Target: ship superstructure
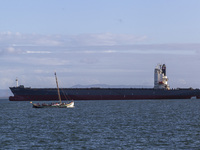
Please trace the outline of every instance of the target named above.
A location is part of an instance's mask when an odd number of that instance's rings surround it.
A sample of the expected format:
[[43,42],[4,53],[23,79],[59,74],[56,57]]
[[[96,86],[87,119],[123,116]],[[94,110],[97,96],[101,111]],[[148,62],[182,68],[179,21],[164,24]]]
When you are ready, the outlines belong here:
[[154,76],[154,89],[167,89],[169,90],[170,88],[168,84],[168,79],[166,75],[166,65],[164,64],[162,65],[157,65],[156,69],[155,67]]

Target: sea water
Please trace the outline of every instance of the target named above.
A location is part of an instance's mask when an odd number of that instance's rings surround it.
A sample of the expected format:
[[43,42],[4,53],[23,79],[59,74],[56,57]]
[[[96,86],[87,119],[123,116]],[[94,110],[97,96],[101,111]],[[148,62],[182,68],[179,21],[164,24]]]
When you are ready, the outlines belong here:
[[154,150],[161,149],[190,149],[194,150],[200,149],[200,100],[140,100],[100,101],[75,101],[75,108],[44,108],[40,109],[32,108],[32,105],[28,101],[24,102],[11,102],[7,100],[0,100],[0,149],[4,150],[9,149],[13,150],[18,149],[49,149],[89,149],[100,150],[109,149],[118,150],[122,149],[126,150],[139,149],[149,149]]

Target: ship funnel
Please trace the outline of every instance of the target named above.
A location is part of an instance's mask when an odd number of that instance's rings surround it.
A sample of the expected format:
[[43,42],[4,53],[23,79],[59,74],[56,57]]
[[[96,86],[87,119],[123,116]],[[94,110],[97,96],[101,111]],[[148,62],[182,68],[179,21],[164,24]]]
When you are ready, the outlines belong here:
[[162,71],[164,75],[165,77],[166,75],[166,65],[164,63],[162,67]]
[[162,65],[157,65],[156,69],[155,67],[154,76],[154,88],[157,89],[169,89],[169,87],[168,82],[167,84],[168,79],[166,75],[166,65],[164,64]]

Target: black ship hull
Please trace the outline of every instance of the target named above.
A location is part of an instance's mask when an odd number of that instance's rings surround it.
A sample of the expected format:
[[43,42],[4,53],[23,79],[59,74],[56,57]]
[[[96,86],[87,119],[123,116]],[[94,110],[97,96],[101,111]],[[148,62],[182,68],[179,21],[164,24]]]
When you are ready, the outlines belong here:
[[[63,88],[65,89],[60,89],[61,93],[61,99],[64,100],[118,100],[131,100],[152,99],[188,99],[195,98],[199,99],[200,97],[200,90],[198,89],[190,89],[192,88],[184,89],[171,89],[169,90],[165,89],[143,88]],[[14,96],[9,97],[10,102],[11,101],[54,101],[58,100],[57,89],[55,88],[27,88],[21,87],[10,87],[11,90],[14,95]]]

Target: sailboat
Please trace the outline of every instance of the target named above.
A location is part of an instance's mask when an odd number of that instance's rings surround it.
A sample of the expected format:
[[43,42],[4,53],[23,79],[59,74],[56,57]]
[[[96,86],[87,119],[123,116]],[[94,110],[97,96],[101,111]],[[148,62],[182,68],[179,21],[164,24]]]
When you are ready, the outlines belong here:
[[73,108],[74,106],[74,101],[72,101],[69,103],[62,103],[61,98],[60,92],[59,88],[58,83],[56,72],[55,71],[55,76],[57,88],[58,94],[59,103],[44,104],[38,104],[40,103],[34,104],[31,102],[30,103],[32,104],[33,108],[46,108],[50,107],[59,108]]

